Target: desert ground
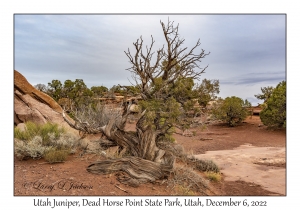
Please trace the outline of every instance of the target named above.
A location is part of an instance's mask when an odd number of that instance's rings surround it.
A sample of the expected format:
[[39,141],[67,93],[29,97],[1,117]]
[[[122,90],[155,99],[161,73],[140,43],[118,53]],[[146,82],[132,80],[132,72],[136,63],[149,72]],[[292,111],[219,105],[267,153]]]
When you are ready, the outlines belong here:
[[[183,146],[185,152],[198,158],[212,160],[219,166],[222,177],[221,181],[217,182],[209,181],[207,195],[212,196],[264,196],[268,195],[275,196],[282,196],[286,195],[286,130],[271,130],[263,126],[258,116],[253,116],[247,118],[243,123],[236,127],[229,127],[223,123],[210,124],[206,126],[202,126],[191,129],[193,136],[184,136],[179,133],[174,134],[177,143]],[[86,171],[87,166],[99,159],[99,155],[84,153],[78,151],[74,154],[70,155],[66,161],[62,163],[50,164],[41,159],[37,160],[18,160],[15,156],[14,161],[14,195],[19,196],[48,195],[46,196],[58,195],[71,196],[78,195],[101,196],[150,196],[154,195],[165,196],[173,195],[180,196],[182,194],[171,187],[166,180],[159,180],[153,183],[144,184],[137,187],[133,187],[122,184],[117,181],[115,174],[105,175],[92,174]],[[92,142],[97,140],[98,136],[88,136],[88,141]],[[131,130],[135,124],[129,124],[127,128]],[[201,175],[205,176],[204,173],[197,172]]]

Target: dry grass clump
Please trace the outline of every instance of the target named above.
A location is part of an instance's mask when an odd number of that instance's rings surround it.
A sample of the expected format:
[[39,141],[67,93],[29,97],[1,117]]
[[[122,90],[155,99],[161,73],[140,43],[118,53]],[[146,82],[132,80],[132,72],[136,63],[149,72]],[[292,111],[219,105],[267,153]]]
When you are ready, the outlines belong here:
[[51,148],[45,152],[44,155],[44,159],[50,163],[54,163],[63,162],[65,161],[70,152],[68,149],[63,149]]
[[180,185],[178,185],[174,187],[173,191],[175,192],[174,195],[181,196],[194,196],[198,194],[192,190],[188,187]]
[[[219,168],[212,160],[202,160],[198,159],[193,156],[186,153],[181,145],[170,143],[163,142],[158,145],[162,148],[176,156],[177,160],[186,166],[182,167],[175,167],[170,177],[167,182],[169,187],[171,187],[174,192],[174,195],[184,195],[188,196],[197,195],[207,195],[206,191],[208,190],[208,179],[214,181],[221,181],[221,176]],[[205,179],[198,173],[195,171],[205,172]]]
[[174,195],[196,195],[194,194],[199,193],[202,195],[207,195],[206,190],[208,187],[207,179],[206,181],[202,176],[198,174],[190,168],[188,167],[175,167],[170,177],[167,182],[168,187],[171,187],[172,190],[174,190]]
[[206,177],[210,180],[216,182],[222,181],[221,180],[222,176],[221,175],[218,171],[218,173],[209,171],[207,172],[205,172]]

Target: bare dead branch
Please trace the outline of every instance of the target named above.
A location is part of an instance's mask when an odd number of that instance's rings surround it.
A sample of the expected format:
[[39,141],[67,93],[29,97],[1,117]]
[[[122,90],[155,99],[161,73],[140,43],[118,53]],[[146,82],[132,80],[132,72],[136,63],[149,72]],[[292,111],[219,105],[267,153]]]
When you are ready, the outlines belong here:
[[127,192],[129,191],[125,190],[117,185],[115,185],[115,187],[125,192],[125,193],[129,193]]

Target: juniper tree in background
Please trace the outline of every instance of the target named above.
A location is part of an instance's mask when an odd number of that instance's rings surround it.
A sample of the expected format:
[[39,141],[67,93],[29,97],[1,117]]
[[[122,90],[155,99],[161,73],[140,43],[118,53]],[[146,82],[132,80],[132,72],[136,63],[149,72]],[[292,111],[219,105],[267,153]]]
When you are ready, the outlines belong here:
[[216,104],[213,105],[212,112],[213,117],[219,120],[221,120],[227,122],[230,127],[236,126],[240,123],[246,118],[249,113],[247,109],[247,108],[252,105],[246,100],[245,101],[238,97],[234,96],[230,97],[228,97],[223,100],[224,99],[219,99]]
[[257,99],[265,101],[264,102],[264,103],[269,99],[274,89],[272,86],[267,86],[269,87],[262,87],[261,89],[262,93],[260,94],[254,95]]
[[62,98],[64,93],[63,92],[63,87],[62,83],[58,80],[52,80],[51,84],[50,82],[48,83],[47,94],[52,97],[55,101],[57,101],[61,98]]
[[206,107],[209,101],[218,99],[216,95],[219,94],[220,90],[219,89],[219,80],[213,80],[203,79],[201,83],[196,89],[198,92],[199,97],[198,98],[199,105]]
[[104,86],[92,86],[90,90],[92,91],[94,96],[97,97],[103,97],[108,90],[108,88]]
[[272,127],[285,128],[286,126],[286,81],[281,81],[272,92],[268,98],[266,99],[264,108],[260,113],[260,117],[263,124]]

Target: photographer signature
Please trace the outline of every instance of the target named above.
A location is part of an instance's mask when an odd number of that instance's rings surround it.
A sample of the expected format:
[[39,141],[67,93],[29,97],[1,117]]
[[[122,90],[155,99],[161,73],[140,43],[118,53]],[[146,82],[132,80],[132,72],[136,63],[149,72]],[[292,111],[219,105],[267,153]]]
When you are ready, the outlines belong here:
[[53,183],[48,184],[42,180],[36,180],[38,181],[29,182],[25,182],[23,185],[23,187],[28,188],[33,187],[31,188],[36,189],[42,191],[51,191],[59,189],[60,190],[68,191],[73,189],[78,190],[89,190],[93,189],[93,186],[91,185],[87,185],[81,182],[77,182],[72,180],[60,180]]

